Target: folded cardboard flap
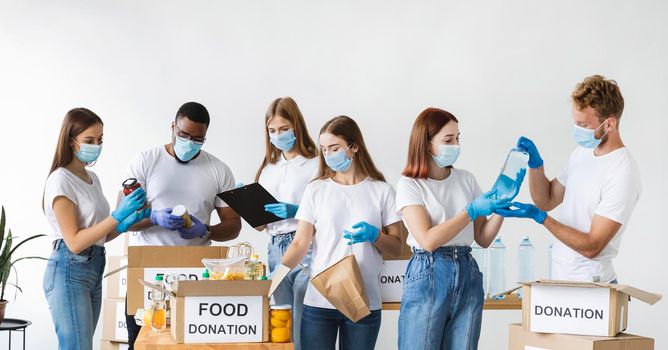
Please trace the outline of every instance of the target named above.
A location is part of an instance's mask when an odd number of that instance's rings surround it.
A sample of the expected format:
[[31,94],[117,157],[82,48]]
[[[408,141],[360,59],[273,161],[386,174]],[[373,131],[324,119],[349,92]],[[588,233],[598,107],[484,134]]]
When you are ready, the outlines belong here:
[[133,268],[137,267],[141,268],[160,267],[175,267],[182,266],[187,267],[202,266],[201,258],[219,258],[227,256],[228,246],[153,246],[149,247],[143,246],[130,246],[128,252],[128,267]]
[[600,283],[592,282],[562,281],[560,280],[539,280],[537,281],[521,283],[528,286],[539,285],[568,287],[587,288],[606,288],[618,291],[648,304],[653,305],[662,299],[662,295],[657,293],[648,292],[632,286],[619,284]]
[[192,281],[188,280],[173,282],[172,287],[173,292],[177,297],[186,296],[268,296],[271,284],[271,280],[236,280],[232,281],[220,280],[214,280]]

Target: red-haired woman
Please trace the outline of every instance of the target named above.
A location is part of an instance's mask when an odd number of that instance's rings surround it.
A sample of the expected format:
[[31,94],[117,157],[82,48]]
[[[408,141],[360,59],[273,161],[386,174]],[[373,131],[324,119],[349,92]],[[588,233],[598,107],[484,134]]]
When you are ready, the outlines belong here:
[[[419,115],[413,126],[410,139],[407,164],[397,187],[397,207],[409,232],[407,243],[414,250],[405,275],[399,322],[399,349],[476,349],[479,338],[484,297],[481,272],[471,254],[471,245],[474,240],[482,247],[488,247],[498,233],[503,221],[501,216],[493,215],[488,219],[495,209],[507,207],[510,201],[495,200],[492,193],[483,194],[475,178],[470,172],[453,167],[458,157],[460,149],[458,120],[449,112],[435,108],[428,108]],[[523,172],[518,179],[523,180]]]

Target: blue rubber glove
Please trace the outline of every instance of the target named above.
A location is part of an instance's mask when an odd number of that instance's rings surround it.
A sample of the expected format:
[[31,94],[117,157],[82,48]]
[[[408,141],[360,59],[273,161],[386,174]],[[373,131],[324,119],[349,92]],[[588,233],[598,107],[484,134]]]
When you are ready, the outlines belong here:
[[126,196],[122,197],[117,207],[111,214],[114,219],[120,223],[124,221],[128,216],[142,208],[145,204],[146,200],[146,194],[143,188],[139,188]]
[[296,214],[298,209],[298,205],[291,204],[287,203],[280,202],[278,203],[266,204],[264,207],[265,211],[269,212],[283,219],[294,218]]
[[158,225],[169,230],[176,230],[184,225],[184,221],[182,217],[171,215],[172,208],[167,208],[160,210],[156,211],[152,211],[150,218],[152,225]]
[[131,213],[127,218],[117,225],[116,230],[119,233],[123,233],[128,231],[131,226],[144,219],[150,218],[151,214],[151,207]]
[[178,231],[182,239],[188,239],[203,238],[207,232],[207,226],[195,217],[193,215],[189,215],[193,224],[190,228],[182,227],[178,228]]
[[504,217],[527,218],[531,218],[535,220],[538,224],[543,224],[547,216],[546,212],[539,209],[533,204],[526,204],[518,202],[514,202],[510,205],[519,209],[504,208],[496,209],[495,212],[497,214]]
[[510,204],[510,199],[500,200],[492,198],[495,196],[496,190],[492,190],[474,199],[466,208],[468,214],[472,221],[475,221],[478,217],[491,215],[496,209],[507,208]]
[[349,240],[348,245],[369,241],[369,242],[374,243],[376,242],[378,238],[380,233],[380,229],[364,221],[362,221],[357,223],[352,226],[353,229],[357,229],[357,231],[353,232],[345,230],[343,237]]
[[517,147],[525,151],[529,154],[529,158],[528,165],[532,169],[541,167],[543,164],[543,160],[540,155],[538,150],[534,142],[528,138],[521,136],[517,142]]

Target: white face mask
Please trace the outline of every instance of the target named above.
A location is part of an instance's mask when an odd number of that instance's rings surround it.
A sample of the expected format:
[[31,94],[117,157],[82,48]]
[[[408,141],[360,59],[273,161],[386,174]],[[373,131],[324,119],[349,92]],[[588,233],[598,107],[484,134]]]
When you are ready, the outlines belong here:
[[598,140],[595,136],[596,131],[604,125],[607,120],[602,123],[596,128],[592,130],[574,124],[573,129],[573,133],[576,143],[582,147],[591,149],[597,147],[601,143],[603,139],[607,134],[610,129],[606,130],[604,134]]
[[439,149],[439,153],[436,155],[432,155],[432,158],[439,167],[443,168],[451,166],[455,163],[458,158],[460,154],[460,145],[447,145],[442,144],[438,145]]

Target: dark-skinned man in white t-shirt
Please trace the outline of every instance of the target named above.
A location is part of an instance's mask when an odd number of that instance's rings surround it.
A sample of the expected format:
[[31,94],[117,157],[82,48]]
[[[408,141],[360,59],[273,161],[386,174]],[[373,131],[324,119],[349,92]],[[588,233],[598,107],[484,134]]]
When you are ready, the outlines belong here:
[[[196,102],[187,102],[180,107],[171,126],[171,141],[143,152],[131,162],[126,177],[135,178],[147,192],[147,202],[151,202],[152,210],[151,217],[140,222],[130,229],[138,233],[129,245],[152,246],[195,246],[210,245],[212,240],[222,242],[237,238],[241,228],[239,215],[216,195],[233,188],[235,183],[232,173],[227,165],[211,154],[202,149],[205,142],[210,121],[209,113],[204,106]],[[127,311],[134,314],[135,310],[126,310],[126,319],[131,350],[139,331],[132,315],[127,315]],[[193,224],[190,228],[184,227],[184,218],[172,214],[172,209],[178,205],[185,205]],[[211,214],[216,211],[221,223],[214,225],[210,225]]]

